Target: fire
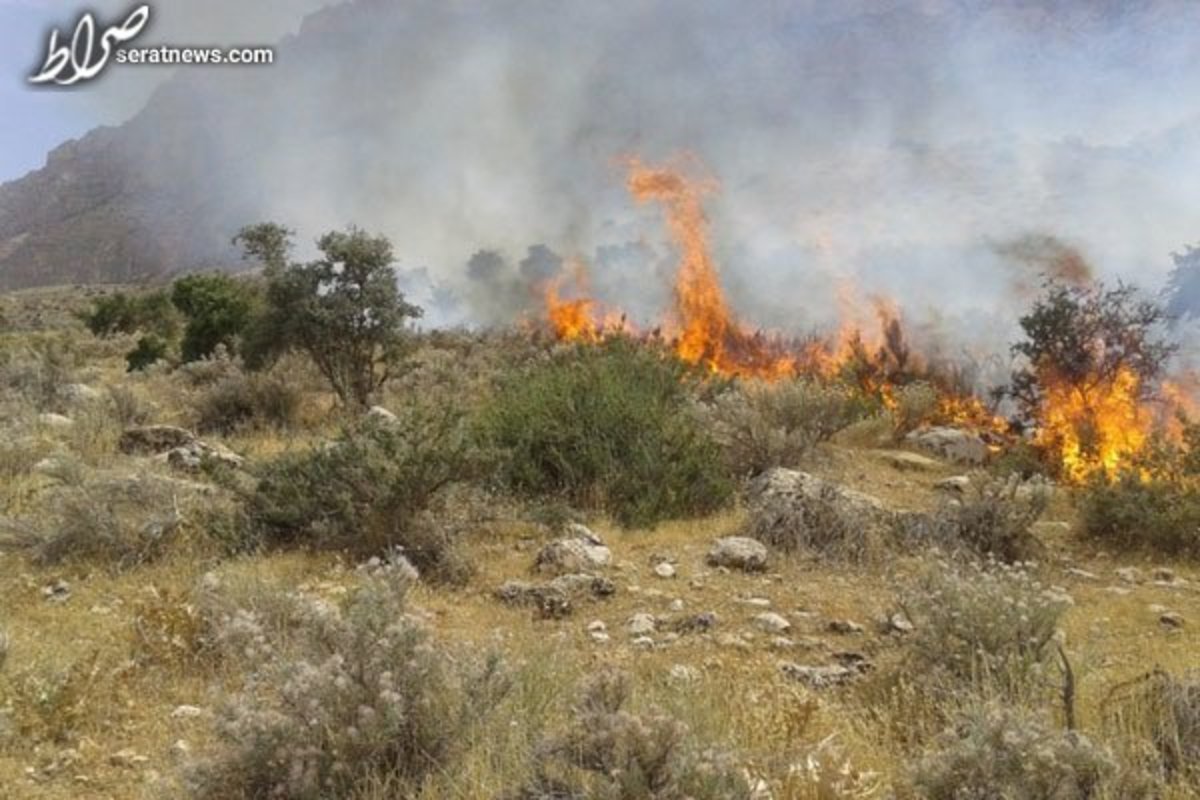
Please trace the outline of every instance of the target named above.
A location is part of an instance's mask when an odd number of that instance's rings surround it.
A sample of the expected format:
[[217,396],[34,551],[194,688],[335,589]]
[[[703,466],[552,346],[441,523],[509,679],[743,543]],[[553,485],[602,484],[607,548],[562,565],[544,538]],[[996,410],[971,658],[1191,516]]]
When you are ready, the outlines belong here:
[[1042,379],[1046,388],[1036,439],[1037,444],[1058,456],[1064,478],[1072,482],[1081,482],[1099,474],[1112,475],[1122,466],[1128,464],[1145,446],[1155,425],[1155,413],[1142,397],[1140,379],[1130,368],[1123,367],[1110,379],[1073,383],[1047,376]]

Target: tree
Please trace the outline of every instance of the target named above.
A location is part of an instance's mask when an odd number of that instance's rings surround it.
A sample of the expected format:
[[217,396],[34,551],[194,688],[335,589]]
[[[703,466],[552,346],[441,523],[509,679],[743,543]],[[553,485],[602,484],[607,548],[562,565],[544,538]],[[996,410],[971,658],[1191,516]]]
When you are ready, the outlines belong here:
[[119,334],[152,333],[164,339],[170,339],[178,330],[179,316],[171,301],[170,295],[163,289],[139,294],[130,295],[120,292],[98,298],[90,311],[83,312],[78,316],[94,335],[105,338]]
[[235,279],[222,273],[189,275],[174,283],[170,300],[185,316],[187,320],[181,344],[181,356],[186,363],[210,356],[220,345],[231,351],[237,350],[237,342],[254,316],[259,300],[255,287],[247,281]]
[[1110,289],[1099,283],[1088,287],[1068,286],[1050,280],[1030,312],[1019,319],[1025,338],[1011,347],[1014,354],[1023,357],[1025,363],[1013,372],[1009,392],[1017,402],[1025,422],[1037,422],[1050,384],[1072,386],[1087,407],[1093,396],[1111,388],[1123,370],[1137,378],[1139,394],[1145,399],[1151,395],[1167,361],[1177,347],[1162,339],[1162,329],[1168,319],[1165,310],[1157,302],[1141,299],[1135,287],[1122,284]]
[[407,302],[398,288],[392,266],[394,259],[391,243],[383,236],[372,236],[356,228],[324,235],[316,243],[324,258],[305,264],[287,264],[291,233],[273,222],[244,228],[234,240],[242,243],[246,256],[260,259],[265,265],[266,307],[250,338],[261,345],[246,362],[251,366],[268,361],[290,348],[307,352],[342,402],[365,407],[408,349],[407,320],[421,317],[423,309]]

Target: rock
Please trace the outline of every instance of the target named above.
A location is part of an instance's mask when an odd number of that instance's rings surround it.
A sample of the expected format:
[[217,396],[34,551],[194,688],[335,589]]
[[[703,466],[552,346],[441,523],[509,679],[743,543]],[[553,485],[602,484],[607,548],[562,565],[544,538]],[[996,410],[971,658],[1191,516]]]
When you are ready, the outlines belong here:
[[706,562],[711,566],[723,567],[750,572],[758,572],[766,569],[768,561],[768,549],[762,542],[746,537],[734,536],[717,539],[713,544],[706,557]]
[[598,576],[578,574],[560,576],[547,584],[536,584],[515,580],[507,581],[495,590],[493,595],[504,604],[534,607],[539,617],[557,619],[568,616],[572,612],[574,602],[585,599],[605,598],[615,592],[615,586],[609,579]]
[[769,598],[755,597],[751,597],[747,598],[743,598],[738,600],[739,603],[749,606],[766,609],[771,607],[772,604]]
[[715,612],[709,611],[698,614],[687,616],[673,620],[667,625],[672,631],[682,634],[703,633],[711,630],[718,624],[718,617]]
[[1183,628],[1185,624],[1185,620],[1182,614],[1172,611],[1166,611],[1160,615],[1159,620],[1163,626],[1172,629],[1178,629]]
[[676,613],[684,611],[685,606],[684,600],[676,598],[669,603],[668,610]]
[[210,444],[197,440],[186,445],[169,450],[165,457],[167,463],[174,468],[189,472],[197,472],[207,465],[213,465],[236,469],[242,467],[244,463],[244,458],[220,444]]
[[64,603],[71,597],[71,588],[70,584],[62,580],[58,580],[51,584],[44,586],[41,591],[43,598],[49,602],[58,603]]
[[112,766],[128,769],[143,765],[149,762],[149,757],[139,754],[131,748],[125,748],[110,755],[109,762]]
[[195,719],[203,716],[205,713],[204,709],[191,705],[179,705],[171,712],[170,717],[176,720],[182,720]]
[[626,624],[627,629],[631,636],[636,637],[645,636],[654,632],[657,626],[655,618],[652,615],[644,613],[638,613],[631,617]]
[[654,573],[659,577],[665,579],[675,578],[676,574],[676,568],[671,564],[667,562],[661,562],[654,567]]
[[930,471],[937,470],[942,466],[940,462],[920,454],[899,450],[885,450],[879,452],[879,457],[889,465],[896,469],[903,471]]
[[863,626],[855,622],[848,620],[831,620],[827,627],[829,632],[843,635],[860,634],[864,632]]
[[958,494],[963,494],[971,487],[971,481],[969,477],[964,475],[959,475],[946,478],[935,483],[934,487],[936,490]]
[[913,632],[914,627],[911,621],[902,613],[898,612],[890,615],[883,620],[880,626],[881,631],[885,634],[907,634]]
[[956,462],[974,465],[983,464],[989,455],[988,446],[981,437],[972,432],[956,428],[943,426],[914,431],[905,437],[905,442],[939,456]]
[[633,639],[631,643],[635,648],[642,649],[653,649],[655,645],[655,641],[652,637],[643,635],[644,636],[638,636]]
[[594,620],[587,625],[586,630],[590,633],[596,633],[598,632],[603,633],[607,632],[607,624],[600,620]]
[[737,634],[729,633],[725,633],[717,636],[717,644],[722,647],[726,648],[742,650],[749,650],[752,646],[743,637]]
[[822,689],[846,683],[858,675],[857,670],[845,666],[837,665],[814,666],[797,664],[792,662],[782,662],[779,666],[784,675],[814,689]]
[[74,420],[61,414],[47,412],[39,414],[38,418],[40,423],[48,427],[58,430],[65,430],[74,427]]
[[584,574],[570,574],[557,577],[550,581],[547,588],[555,592],[559,592],[575,599],[587,597],[601,598],[612,596],[616,591],[616,585],[606,577]]
[[896,516],[877,499],[861,492],[845,488],[800,471],[777,468],[768,471],[751,483],[748,500],[749,520],[747,531],[749,536],[783,550],[806,548],[855,552],[861,548],[869,531],[891,527]]
[[611,552],[594,533],[582,526],[575,525],[570,537],[553,541],[542,548],[536,557],[534,569],[542,574],[555,574],[587,572],[605,567],[611,562]]
[[1130,566],[1117,569],[1115,573],[1120,580],[1128,584],[1137,584],[1141,582],[1141,572],[1135,567]]
[[752,620],[755,626],[766,633],[777,634],[785,633],[791,629],[791,624],[785,617],[773,612],[764,612],[754,616]]
[[128,455],[156,455],[163,454],[175,449],[186,447],[197,441],[197,437],[190,431],[176,426],[164,425],[134,426],[125,430],[119,439],[118,446],[121,452]]
[[600,643],[607,643],[611,639],[608,633],[604,631],[596,631],[589,633],[589,636],[593,642]]
[[1071,567],[1064,570],[1064,573],[1072,577],[1082,580],[1094,581],[1100,579],[1097,575],[1088,571],[1078,568]]
[[187,741],[182,739],[177,739],[171,746],[170,750],[172,757],[178,760],[183,761],[189,758],[191,754],[191,747]]
[[1114,586],[1107,586],[1104,591],[1117,596],[1126,596],[1132,593],[1128,587]]
[[700,671],[694,667],[682,664],[675,664],[670,669],[668,673],[669,680],[676,683],[693,683],[699,680],[701,676]]
[[365,418],[368,422],[380,425],[388,426],[397,424],[399,420],[397,416],[386,408],[377,405],[372,407],[365,413]]

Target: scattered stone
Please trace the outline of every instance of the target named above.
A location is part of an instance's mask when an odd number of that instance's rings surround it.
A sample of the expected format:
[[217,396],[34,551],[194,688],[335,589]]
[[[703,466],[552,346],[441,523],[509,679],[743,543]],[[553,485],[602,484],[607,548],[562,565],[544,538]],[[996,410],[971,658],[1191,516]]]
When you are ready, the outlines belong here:
[[737,601],[740,603],[749,606],[766,609],[771,607],[772,603],[770,599],[759,597],[751,597],[747,598],[742,598]]
[[1166,606],[1159,604],[1151,604],[1147,607],[1150,613],[1158,615],[1162,614],[1168,611],[1168,609]]
[[974,465],[983,464],[987,458],[989,450],[983,439],[975,433],[952,427],[938,426],[912,432],[905,438],[906,442],[919,448],[956,462]]
[[609,565],[612,557],[611,552],[595,534],[582,525],[573,524],[570,529],[571,536],[548,543],[537,555],[534,570],[544,574],[558,574],[587,572],[603,568]]
[[190,431],[176,426],[164,425],[135,426],[125,430],[117,443],[121,452],[128,455],[159,455],[175,449],[187,447],[197,441],[197,437]]
[[209,465],[238,469],[244,465],[244,458],[223,445],[206,443],[196,440],[188,444],[169,450],[165,456],[166,463],[174,468],[188,472],[196,472]]
[[676,598],[671,601],[668,607],[668,609],[672,612],[678,613],[683,611],[685,607],[685,603],[682,599]]
[[767,633],[780,634],[787,632],[792,628],[791,623],[781,615],[773,612],[764,612],[754,616],[752,622],[761,630]]
[[1114,586],[1107,586],[1104,591],[1117,596],[1126,596],[1132,593],[1128,587]]
[[831,620],[827,626],[828,632],[844,635],[860,634],[864,632],[863,626],[853,621],[847,620]]
[[590,633],[603,633],[607,632],[607,624],[600,620],[595,620],[587,625],[586,630]]
[[551,591],[563,593],[572,598],[578,599],[583,597],[602,598],[612,596],[616,591],[616,586],[610,579],[600,576],[584,574],[569,574],[558,576],[549,582],[548,587]]
[[969,477],[964,475],[959,475],[946,478],[937,482],[934,486],[935,490],[958,494],[963,494],[968,491],[971,485],[971,481]]
[[651,636],[643,635],[633,639],[631,643],[635,648],[642,649],[653,649],[655,645],[655,641]]
[[886,617],[881,621],[880,628],[884,634],[899,634],[903,635],[913,632],[914,628],[913,623],[902,613],[898,612]]
[[1072,567],[1064,570],[1064,573],[1072,577],[1079,579],[1092,581],[1099,580],[1099,576],[1091,572],[1078,568]]
[[172,756],[179,760],[186,760],[191,754],[191,747],[187,741],[182,739],[177,739],[172,745],[170,751]]
[[879,451],[879,457],[895,469],[903,471],[930,471],[939,469],[942,465],[937,461],[929,457],[907,451],[897,450]]
[[654,567],[654,573],[659,577],[665,579],[675,578],[676,574],[676,568],[671,564],[667,562],[661,562]]
[[63,580],[58,580],[51,584],[44,586],[41,591],[43,598],[49,602],[58,603],[64,603],[71,597],[71,588],[70,584]]
[[677,633],[683,634],[702,633],[712,630],[717,624],[718,618],[715,612],[710,611],[688,616],[669,622],[667,627]]
[[1172,629],[1179,629],[1183,628],[1185,624],[1185,620],[1182,614],[1172,611],[1166,611],[1160,615],[1159,620],[1163,626]]
[[365,418],[370,422],[378,425],[387,426],[395,425],[399,423],[398,417],[393,413],[384,407],[376,405],[371,407],[365,414]]
[[656,620],[652,615],[644,613],[637,613],[628,620],[627,625],[628,630],[631,636],[636,637],[645,636],[654,632],[656,628]]
[[676,683],[693,683],[699,680],[701,676],[700,671],[694,667],[682,664],[675,664],[670,669],[668,673],[669,680]]
[[57,430],[65,430],[74,427],[74,420],[69,417],[55,413],[47,412],[40,414],[38,418],[41,424]]
[[768,561],[768,549],[762,542],[747,537],[734,536],[717,539],[707,554],[706,561],[710,566],[730,568],[750,572],[758,572],[766,569]]
[[1141,572],[1135,567],[1130,566],[1119,568],[1115,571],[1116,576],[1125,583],[1132,584],[1137,584],[1141,582]]
[[595,642],[601,644],[606,643],[610,641],[610,637],[608,633],[603,631],[590,632],[589,637]]
[[752,645],[740,635],[732,633],[725,633],[717,636],[717,644],[722,647],[733,649],[745,650],[749,650]]
[[858,672],[851,668],[839,665],[830,665],[820,666],[802,665],[791,662],[782,662],[779,666],[781,671],[789,678],[796,680],[813,689],[822,689],[843,684],[857,676]]
[[199,718],[205,714],[204,709],[193,705],[185,705],[178,705],[170,714],[171,718],[177,720],[186,720]]
[[796,642],[790,638],[782,636],[776,636],[770,640],[769,645],[771,648],[779,650],[787,650],[796,647]]

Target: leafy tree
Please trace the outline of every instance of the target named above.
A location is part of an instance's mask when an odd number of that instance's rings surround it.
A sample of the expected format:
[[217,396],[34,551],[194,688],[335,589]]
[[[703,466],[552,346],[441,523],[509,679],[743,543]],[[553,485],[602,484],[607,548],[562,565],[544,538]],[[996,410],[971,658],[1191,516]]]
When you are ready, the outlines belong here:
[[372,394],[385,382],[408,348],[407,321],[421,317],[422,309],[407,302],[395,283],[392,244],[383,236],[372,236],[356,228],[324,235],[316,242],[323,257],[307,264],[287,263],[291,232],[277,225],[269,223],[243,229],[234,240],[242,243],[246,256],[262,259],[267,283],[265,312],[255,326],[251,339],[258,345],[248,363],[252,366],[261,365],[285,350],[298,349],[308,353],[342,402],[366,407]]
[[1099,284],[1086,287],[1067,286],[1051,280],[1028,314],[1021,317],[1020,322],[1025,338],[1012,346],[1013,354],[1023,357],[1025,363],[1013,372],[1009,392],[1017,402],[1025,422],[1036,422],[1043,407],[1047,387],[1052,382],[1064,382],[1078,392],[1085,404],[1097,393],[1107,391],[1121,372],[1128,369],[1137,378],[1143,397],[1152,394],[1166,362],[1177,347],[1162,339],[1162,329],[1168,317],[1161,304],[1141,298],[1135,287],[1119,284],[1113,289]]
[[172,289],[171,301],[185,316],[187,320],[181,344],[181,355],[184,361],[190,362],[209,356],[221,345],[232,351],[237,349],[237,341],[249,324],[259,303],[258,293],[252,284],[220,273],[191,275],[176,281]]
[[168,339],[174,336],[179,327],[179,316],[171,301],[169,294],[164,289],[132,296],[121,292],[99,298],[94,303],[92,309],[79,315],[87,328],[96,336],[107,337],[119,334],[135,334],[141,332],[151,332],[162,338]]

